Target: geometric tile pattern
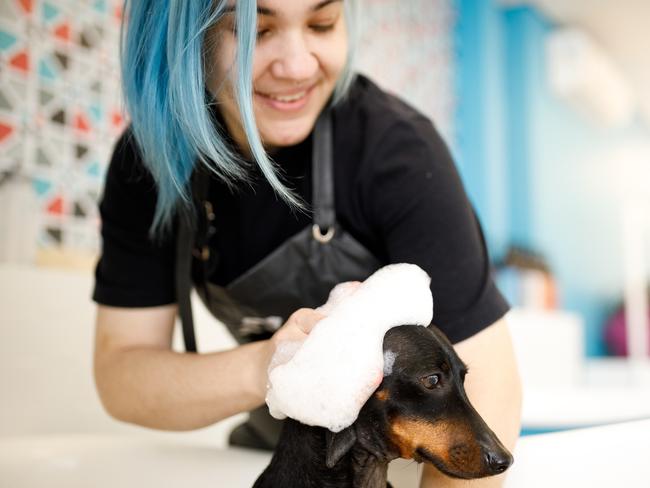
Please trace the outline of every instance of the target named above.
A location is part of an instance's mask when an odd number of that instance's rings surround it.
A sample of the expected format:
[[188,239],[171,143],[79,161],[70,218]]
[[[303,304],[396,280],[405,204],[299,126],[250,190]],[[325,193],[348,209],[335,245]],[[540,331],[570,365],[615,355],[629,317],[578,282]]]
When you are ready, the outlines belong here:
[[[0,183],[1,187],[12,184],[10,179],[3,182],[3,174],[16,172],[30,180],[38,205],[40,228],[37,248],[64,248],[96,253],[99,247],[97,202],[113,144],[125,125],[119,83],[118,47],[123,0],[0,0]],[[397,93],[432,119],[449,144],[454,143],[453,116],[455,102],[453,94],[453,0],[364,0],[360,20],[360,40],[358,66],[387,90]]]
[[[42,226],[38,233],[37,248],[56,247],[95,253],[99,247],[97,202],[113,143],[125,125],[120,93],[118,49],[123,0],[0,0],[0,174],[9,172],[30,180],[38,202],[39,220]],[[11,178],[4,181],[3,186],[12,184]]]
[[397,94],[433,120],[447,143],[453,147],[455,138],[454,123],[455,98],[454,93],[454,42],[453,31],[456,13],[453,0],[363,0],[360,15],[360,36],[359,53],[357,65],[360,71],[367,73],[384,88]]

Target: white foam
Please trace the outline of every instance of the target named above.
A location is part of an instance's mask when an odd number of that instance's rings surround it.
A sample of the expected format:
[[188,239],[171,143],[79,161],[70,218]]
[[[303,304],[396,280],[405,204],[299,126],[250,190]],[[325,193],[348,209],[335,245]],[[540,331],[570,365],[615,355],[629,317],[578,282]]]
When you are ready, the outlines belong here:
[[321,426],[337,432],[352,424],[356,419],[361,408],[382,380],[384,372],[383,339],[386,331],[395,326],[409,324],[426,326],[431,322],[433,310],[429,276],[418,266],[410,264],[393,264],[381,268],[359,286],[343,284],[333,289],[327,304],[319,309],[328,316],[318,323],[299,348],[295,344],[279,348],[269,368],[269,388],[266,399],[271,415],[277,418],[290,417],[308,425]]
[[384,351],[384,364],[383,371],[384,377],[388,376],[392,374],[392,370],[397,354],[390,350]]

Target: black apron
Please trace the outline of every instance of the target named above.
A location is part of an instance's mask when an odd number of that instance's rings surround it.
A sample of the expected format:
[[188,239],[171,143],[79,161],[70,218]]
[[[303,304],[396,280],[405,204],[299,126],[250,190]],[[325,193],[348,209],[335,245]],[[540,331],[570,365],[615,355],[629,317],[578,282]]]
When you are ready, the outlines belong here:
[[[336,284],[347,281],[363,281],[382,265],[375,257],[337,223],[334,208],[334,180],[332,154],[332,126],[330,110],[325,109],[315,125],[313,147],[313,224],[294,235],[258,263],[226,286],[220,286],[208,281],[207,262],[216,258],[210,255],[209,240],[215,229],[215,216],[210,203],[207,199],[209,176],[196,170],[192,184],[193,196],[197,209],[198,220],[194,220],[186,214],[179,217],[176,265],[176,291],[186,350],[196,353],[190,298],[192,263],[192,256],[197,258],[201,278],[196,286],[199,295],[214,317],[221,321],[240,344],[268,338],[296,310],[303,307],[315,308],[325,303],[331,290]],[[239,446],[273,449],[279,437],[282,421],[271,417],[264,405],[250,412],[250,421],[234,430],[230,438],[230,444]]]

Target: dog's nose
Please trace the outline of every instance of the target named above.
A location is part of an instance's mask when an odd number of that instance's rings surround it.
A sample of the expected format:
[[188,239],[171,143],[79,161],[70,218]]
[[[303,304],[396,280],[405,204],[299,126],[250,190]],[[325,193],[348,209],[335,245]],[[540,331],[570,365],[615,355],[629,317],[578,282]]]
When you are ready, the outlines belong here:
[[494,474],[498,474],[502,473],[510,467],[513,462],[513,458],[511,454],[506,451],[498,452],[494,452],[488,451],[485,455],[486,464],[491,472]]

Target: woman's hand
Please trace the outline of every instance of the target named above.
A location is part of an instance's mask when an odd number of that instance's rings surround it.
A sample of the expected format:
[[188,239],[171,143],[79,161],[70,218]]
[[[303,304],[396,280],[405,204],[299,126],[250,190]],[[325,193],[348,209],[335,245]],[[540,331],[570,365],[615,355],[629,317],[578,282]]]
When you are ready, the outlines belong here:
[[[294,312],[287,320],[274,334],[270,339],[264,342],[264,356],[259,364],[261,370],[259,375],[260,381],[258,385],[259,391],[263,400],[265,397],[268,384],[268,374],[273,358],[281,343],[290,344],[298,344],[303,342],[318,322],[327,316],[313,309],[307,308],[301,308]],[[284,363],[275,358],[274,364]]]
[[326,316],[322,313],[311,308],[301,308],[293,313],[282,327],[279,328],[272,337],[271,340],[276,350],[279,343],[284,342],[303,342],[316,324]]
[[354,293],[361,284],[360,280],[341,283],[333,288],[328,298],[328,302],[316,309],[302,308],[293,313],[282,327],[276,331],[271,340],[274,352],[281,342],[288,342],[299,343],[303,342],[317,323],[324,318],[346,298]]
[[[268,375],[269,369],[289,361],[293,356],[301,343],[305,340],[319,321],[323,319],[338,305],[347,297],[354,293],[361,283],[357,280],[338,284],[330,293],[327,303],[317,309],[305,308],[297,309],[265,344],[266,353],[261,365],[265,373],[259,377],[265,382],[259,386],[265,397],[268,382]],[[275,355],[281,344],[284,344],[283,352]]]
[[328,298],[327,303],[316,309],[302,308],[293,313],[282,327],[276,331],[271,340],[276,348],[279,343],[284,342],[302,342],[306,338],[318,321],[324,318],[338,305],[347,297],[354,293],[361,284],[360,280],[341,283],[333,288]]

